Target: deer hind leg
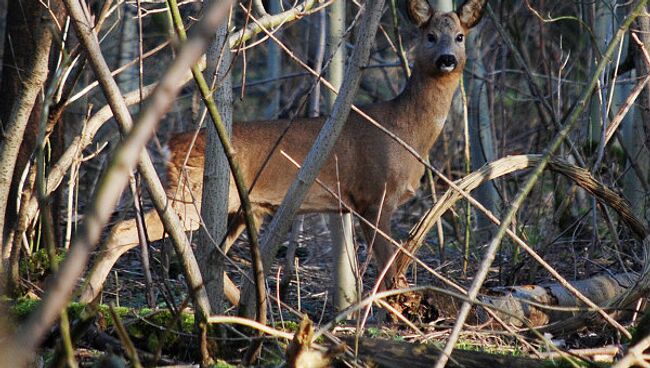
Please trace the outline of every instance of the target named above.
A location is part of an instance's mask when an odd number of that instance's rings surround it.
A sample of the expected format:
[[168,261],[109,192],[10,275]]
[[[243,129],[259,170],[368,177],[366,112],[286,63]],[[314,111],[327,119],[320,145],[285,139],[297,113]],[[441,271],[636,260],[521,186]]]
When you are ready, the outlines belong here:
[[[390,220],[395,208],[384,205],[381,211],[377,207],[373,207],[367,210],[362,212],[363,217],[369,222],[373,224],[373,227],[362,221],[361,226],[368,246],[372,248],[372,252],[380,274],[388,266],[387,271],[380,286],[381,290],[405,286],[406,281],[403,275],[397,275],[395,270],[394,259],[394,255],[397,249],[385,236],[391,236],[390,225]],[[374,224],[377,224],[376,228]]]
[[[244,222],[242,217],[235,214],[228,214],[228,227],[229,231],[223,247],[224,254],[227,254],[234,241],[238,238],[245,227]],[[224,284],[224,294],[230,303],[235,306],[239,305],[240,296],[240,292],[239,288],[232,280],[224,270],[223,276]]]
[[243,214],[239,213],[228,213],[228,232],[227,237],[225,241],[223,249],[226,255],[234,243],[239,237],[245,229],[246,227]]
[[[229,213],[228,218],[228,225],[229,231],[223,248],[226,255],[234,243],[246,228],[244,217],[242,213]],[[240,290],[229,277],[225,271],[224,274],[224,291],[228,300],[235,306],[239,305],[240,295]],[[253,209],[253,215],[256,227],[255,231],[259,234],[259,230],[262,224],[264,216],[269,212],[257,207]]]

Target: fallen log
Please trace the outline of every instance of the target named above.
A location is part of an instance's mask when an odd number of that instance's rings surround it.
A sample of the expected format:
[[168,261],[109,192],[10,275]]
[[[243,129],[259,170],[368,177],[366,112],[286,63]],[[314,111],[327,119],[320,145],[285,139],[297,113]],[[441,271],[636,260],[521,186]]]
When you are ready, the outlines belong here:
[[[366,338],[360,338],[358,345],[358,358],[369,366],[391,368],[395,367],[424,368],[432,367],[440,355],[440,349],[433,345],[419,344],[398,341]],[[477,351],[459,350],[454,350],[447,366],[453,368],[476,368],[497,367],[526,368],[549,367],[549,361],[539,360],[509,355],[500,355]],[[342,339],[349,346],[355,346],[354,337],[347,337]],[[343,367],[345,363],[340,361],[338,366]]]
[[[537,285],[525,285],[489,288],[479,299],[482,304],[474,306],[468,319],[468,324],[481,325],[490,322],[491,318],[498,317],[502,322],[515,327],[528,328],[540,327],[576,316],[584,312],[588,307],[564,287],[562,283],[546,283]],[[399,294],[388,299],[402,315],[410,320],[428,324],[440,318],[451,318],[458,313],[462,300],[450,293],[444,293],[433,287],[418,292]],[[637,284],[639,277],[637,273],[623,273],[619,274],[603,274],[580,280],[568,282],[576,289],[599,307],[607,308],[611,300],[625,293]],[[493,312],[492,316],[486,311],[488,307]]]
[[[483,297],[480,301],[494,306],[494,312],[505,322],[518,327],[537,327],[553,322],[564,320],[583,312],[585,305],[559,283],[491,288],[489,296]],[[609,301],[625,292],[637,282],[639,276],[630,272],[612,275],[605,274],[569,283],[596,304],[602,307],[606,307]],[[522,321],[528,321],[527,326]]]

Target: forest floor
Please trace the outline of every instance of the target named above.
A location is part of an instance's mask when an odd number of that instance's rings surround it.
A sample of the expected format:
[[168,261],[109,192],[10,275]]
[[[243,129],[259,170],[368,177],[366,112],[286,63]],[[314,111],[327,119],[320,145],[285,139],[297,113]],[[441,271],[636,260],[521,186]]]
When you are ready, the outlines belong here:
[[[293,278],[285,301],[296,313],[272,300],[270,318],[274,326],[284,326],[285,321],[299,322],[304,313],[314,322],[316,328],[332,320],[337,315],[332,304],[333,270],[331,242],[322,215],[305,215],[304,232],[298,236],[297,273]],[[594,258],[589,239],[590,233],[587,219],[583,220],[566,236],[557,237],[543,249],[543,256],[570,280],[580,279],[604,272],[614,272],[618,267],[612,249],[605,245],[600,256]],[[113,302],[123,306],[138,308],[146,306],[144,281],[142,276],[139,250],[128,253],[120,259],[105,286],[102,303]],[[443,344],[454,321],[455,314],[440,310],[438,319],[430,323],[415,323],[425,334],[419,335],[402,323],[376,323],[379,310],[374,308],[365,326],[364,336],[391,340]],[[440,259],[435,230],[418,254],[422,261],[461,285],[468,286],[471,280],[463,275],[461,235],[453,228],[459,216],[455,214],[444,218],[446,245],[444,263]],[[554,281],[533,262],[517,252],[504,251],[494,265],[486,286],[521,285]],[[466,329],[459,344],[460,348],[519,355],[526,349],[514,338],[485,325]],[[560,336],[553,341],[562,349],[595,348],[622,344],[617,334],[599,330],[584,329],[567,336]],[[397,239],[405,239],[412,224],[416,222],[425,209],[422,198],[402,207],[393,220],[393,236]],[[250,270],[250,259],[246,239],[242,236],[230,253],[229,275],[237,284],[241,279],[241,272],[235,269]],[[172,264],[171,276],[163,286],[159,280],[154,290],[160,302],[162,293],[170,293],[177,304],[181,303],[185,294],[185,286],[182,275]],[[287,240],[281,248],[267,281],[268,290],[275,295],[285,264]],[[408,275],[410,282],[419,285],[442,285],[435,277],[421,268],[410,268]],[[364,294],[373,288],[377,272],[371,261],[362,279]],[[161,242],[153,245],[152,255],[155,279],[160,280]],[[480,261],[481,247],[475,246],[472,250],[466,275],[473,275]],[[359,329],[355,321],[338,323],[335,333],[352,335]],[[363,237],[356,236],[360,265],[365,265],[368,257]],[[357,224],[355,232],[361,234]],[[426,197],[424,203],[431,203]],[[582,256],[588,253],[591,257]]]

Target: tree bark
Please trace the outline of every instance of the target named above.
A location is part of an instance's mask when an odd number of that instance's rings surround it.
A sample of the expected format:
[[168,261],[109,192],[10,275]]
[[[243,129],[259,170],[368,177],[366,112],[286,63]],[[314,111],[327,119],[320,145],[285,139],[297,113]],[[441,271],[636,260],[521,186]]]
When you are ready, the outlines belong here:
[[[269,39],[267,50],[267,77],[273,79],[277,80],[269,85],[271,100],[265,114],[270,120],[277,119],[280,109],[282,92],[281,87],[281,82],[277,81],[281,74],[282,68],[282,53],[278,45]],[[277,14],[281,12],[281,0],[269,0],[269,8],[270,14]],[[275,32],[276,37],[281,37],[281,31]]]
[[[199,231],[198,245],[196,252],[213,313],[222,313],[224,306],[224,284],[223,275],[225,264],[223,258],[218,248],[220,240],[224,238],[227,232],[228,204],[230,172],[228,163],[212,120],[207,123],[207,140],[205,150],[205,157],[210,157],[209,161],[205,160],[201,206],[201,214],[205,227],[201,227]],[[218,110],[230,136],[232,129],[232,86],[230,74],[226,74],[231,64],[231,56],[229,48],[226,43],[228,39],[228,23],[223,23],[217,30],[206,53],[207,66],[204,72],[207,81],[215,80],[217,88],[214,95]],[[207,4],[216,2],[212,0]]]
[[[35,145],[41,108],[34,106],[47,78],[49,57],[53,37],[50,28],[52,19],[44,6],[38,2],[11,1],[8,8],[7,24],[2,82],[0,89],[0,120],[2,131],[0,139],[0,244],[2,244],[2,259],[3,279],[9,284],[0,286],[11,292],[17,280],[17,269],[13,270],[13,275],[5,274],[10,271],[9,260],[12,255],[12,239],[5,239],[10,229],[15,225],[14,221],[17,217],[16,199],[19,194],[17,188],[23,170]],[[31,134],[24,134],[27,130]]]
[[[630,151],[633,155],[646,180],[648,179],[648,163],[650,159],[647,147],[650,142],[650,86],[647,85],[643,90],[637,100],[636,104],[637,108],[635,114],[633,125],[625,129],[625,135],[635,142]],[[650,214],[648,197],[643,188],[639,185],[637,190],[631,187],[629,192],[634,192],[630,202],[635,205],[635,209],[646,221],[650,220]],[[637,18],[634,29],[636,34],[643,44],[646,50],[650,50],[650,17],[645,13]],[[638,55],[634,60],[637,77],[643,77],[650,73],[650,68],[646,65],[642,56]],[[635,177],[634,182],[639,180]]]
[[[338,214],[329,214],[328,222],[332,244],[334,267],[334,308],[338,311],[342,311],[359,300],[359,291],[360,285],[359,281],[357,255],[353,238],[353,225],[354,221],[351,214],[342,212]],[[327,10],[327,42],[331,59],[327,73],[328,79],[336,89],[340,89],[343,83],[346,54],[344,35],[346,27],[346,1],[340,0],[333,3]],[[334,104],[337,95],[329,90],[325,90],[326,103],[330,112]]]
[[[295,273],[295,268],[296,252],[299,245],[299,240],[304,228],[305,215],[298,215],[292,224],[290,237],[285,258],[285,265],[284,270],[280,284],[280,299],[285,300],[287,294],[292,280]],[[318,39],[315,54],[313,57],[313,66],[315,71],[321,73],[324,56],[326,27],[325,26],[325,11],[321,10],[318,14],[319,20],[317,24],[307,23],[304,26],[310,33],[314,31],[318,32]],[[269,68],[269,74],[276,77],[280,75],[281,59],[280,47],[272,40],[269,46],[268,62]],[[309,117],[316,117],[320,115],[320,103],[321,87],[318,82],[312,89],[307,108]],[[280,85],[278,84],[272,89],[273,97],[272,108],[277,102],[277,110],[274,114],[270,114],[270,119],[277,118],[280,106]],[[272,14],[279,10],[281,0],[272,0],[270,9]]]
[[[7,6],[8,8],[7,0],[0,0],[0,60],[4,60],[4,51],[5,39],[7,19]],[[0,63],[0,75],[2,75],[3,69],[3,63]]]
[[[466,84],[468,92],[468,109],[470,144],[471,171],[477,170],[485,164],[496,159],[496,155],[488,102],[488,90],[486,81],[475,78]],[[470,34],[467,41],[468,61],[466,69],[479,76],[486,77],[486,69],[482,59],[480,29],[475,29]],[[475,198],[498,217],[500,205],[500,199],[494,180],[477,188]],[[477,213],[477,221],[478,233],[474,236],[480,244],[490,236],[494,226],[482,213]]]
[[432,8],[442,12],[450,12],[454,10],[452,1],[450,0],[434,0],[430,1]]
[[[133,201],[141,251],[140,256],[145,284],[145,295],[148,305],[153,308],[155,307],[155,297],[153,291],[153,282],[149,260],[149,244],[147,238],[144,218],[141,204],[140,187],[140,181],[137,174],[131,177],[129,183]],[[139,21],[137,8],[125,5],[122,27],[119,43],[119,48],[118,65],[124,65],[136,59],[139,59],[140,52]],[[140,83],[140,72],[145,73],[140,67],[140,62],[125,71],[118,76],[118,83],[121,89],[126,91],[139,89]],[[139,112],[139,106],[129,109],[135,113]]]

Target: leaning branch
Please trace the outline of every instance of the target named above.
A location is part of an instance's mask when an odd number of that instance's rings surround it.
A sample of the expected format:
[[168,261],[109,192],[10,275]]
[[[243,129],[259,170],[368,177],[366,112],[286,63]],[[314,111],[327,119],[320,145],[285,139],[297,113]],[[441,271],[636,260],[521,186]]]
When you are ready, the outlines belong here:
[[[643,223],[634,215],[626,201],[618,194],[597,181],[587,170],[560,160],[551,160],[548,169],[566,176],[579,186],[595,196],[598,201],[615,209],[632,231],[637,239],[642,240],[649,235],[649,231]],[[484,183],[520,170],[526,169],[537,165],[541,162],[542,156],[530,154],[526,155],[508,156],[487,164],[478,170],[457,181],[456,185],[468,193]],[[415,254],[421,246],[430,230],[445,212],[463,197],[457,190],[451,188],[443,194],[410,231],[409,237],[404,246],[410,253]],[[404,272],[411,260],[406,254],[400,254],[396,259],[395,263],[397,272]],[[518,236],[512,232],[513,240],[517,241]],[[495,224],[500,226],[500,222],[496,219]]]

